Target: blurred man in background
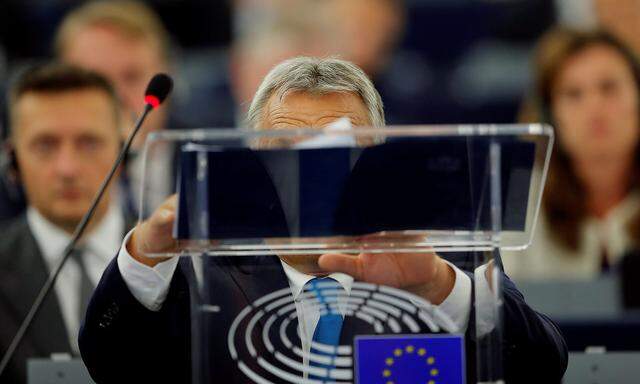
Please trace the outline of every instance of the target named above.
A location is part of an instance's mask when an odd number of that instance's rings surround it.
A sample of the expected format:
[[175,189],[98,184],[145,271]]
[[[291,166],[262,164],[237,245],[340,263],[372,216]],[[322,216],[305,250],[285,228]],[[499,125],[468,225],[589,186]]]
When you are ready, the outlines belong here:
[[[170,37],[159,18],[152,9],[140,2],[126,0],[89,2],[69,13],[62,22],[55,37],[55,50],[58,57],[62,61],[95,71],[103,75],[114,85],[122,106],[124,119],[122,132],[122,141],[130,134],[135,119],[140,116],[144,108],[144,92],[149,81],[157,72],[167,72],[169,68]],[[168,109],[162,106],[147,118],[134,143],[121,179],[122,183],[120,190],[125,208],[133,215],[138,215],[142,175],[145,171],[142,167],[142,156],[138,156],[149,132],[161,130],[168,126]],[[148,180],[155,183],[151,189],[165,196],[165,192],[170,189],[171,169],[172,155],[158,156],[161,161],[150,164],[149,171],[156,175]]]
[[[145,5],[134,1],[93,1],[70,12],[62,22],[55,37],[55,52],[62,61],[98,72],[111,81],[118,94],[125,113],[124,117],[130,119],[130,124],[124,124],[123,139],[129,135],[134,119],[141,114],[144,108],[144,100],[142,96],[149,81],[157,72],[166,72],[169,68],[169,36],[157,15]],[[134,147],[138,149],[144,141],[146,133],[164,128],[167,117],[167,109],[160,109],[150,116],[145,124],[144,129],[137,138]]]
[[[120,145],[120,106],[115,92],[106,79],[95,73],[66,65],[51,64],[27,70],[14,84],[9,95],[11,162],[24,188],[28,203],[27,211],[7,224],[0,240],[0,354],[4,354],[49,273],[60,260],[73,231],[89,207],[104,178],[117,156]],[[26,360],[32,357],[47,357],[52,353],[62,352],[77,354],[77,333],[89,297],[119,243],[126,228],[125,217],[109,188],[97,208],[84,238],[61,273],[55,287],[55,293],[49,296],[0,381],[14,383],[25,382]]]

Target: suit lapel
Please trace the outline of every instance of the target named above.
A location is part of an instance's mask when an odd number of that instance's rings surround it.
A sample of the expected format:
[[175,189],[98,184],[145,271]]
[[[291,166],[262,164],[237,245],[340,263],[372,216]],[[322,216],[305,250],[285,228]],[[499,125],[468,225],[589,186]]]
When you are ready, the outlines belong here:
[[280,261],[277,256],[257,256],[243,265],[239,265],[238,268],[234,268],[231,272],[236,282],[240,284],[249,302],[252,303],[267,294],[289,286],[289,282]]
[[288,281],[281,264],[280,260],[275,256],[258,256],[256,257],[249,257],[231,258],[234,267],[226,269],[236,285],[241,292],[245,300],[247,305],[252,303],[266,295],[277,290],[289,287]]
[[[239,311],[264,296],[272,292],[289,286],[286,276],[278,258],[274,256],[260,256],[256,257],[242,256],[202,256],[202,268],[193,265],[193,263],[199,263],[201,259],[185,259],[180,261],[180,266],[191,288],[192,297],[196,305],[205,304],[221,305],[225,308],[234,308]],[[198,277],[201,268],[203,277]]]
[[[47,279],[48,271],[40,251],[27,223],[26,218],[16,222],[17,229],[16,250],[16,267],[3,283],[3,290],[10,304],[17,325],[21,323],[28,312],[40,290]],[[23,342],[24,347],[29,346],[40,355],[47,355],[53,352],[71,352],[68,334],[63,319],[55,289],[52,289],[27,333]]]

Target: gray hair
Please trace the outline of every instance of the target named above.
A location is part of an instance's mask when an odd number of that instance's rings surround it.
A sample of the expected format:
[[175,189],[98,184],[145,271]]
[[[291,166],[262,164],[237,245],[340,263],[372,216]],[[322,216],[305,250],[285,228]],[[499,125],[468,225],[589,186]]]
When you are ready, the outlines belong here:
[[324,94],[341,92],[357,94],[362,100],[368,112],[372,127],[383,127],[385,123],[383,104],[379,94],[368,77],[359,67],[347,61],[334,58],[297,57],[285,61],[274,67],[266,76],[255,94],[248,111],[247,122],[250,128],[258,129],[264,114],[265,107],[272,95],[277,95],[282,99],[287,93],[297,91],[315,94]]

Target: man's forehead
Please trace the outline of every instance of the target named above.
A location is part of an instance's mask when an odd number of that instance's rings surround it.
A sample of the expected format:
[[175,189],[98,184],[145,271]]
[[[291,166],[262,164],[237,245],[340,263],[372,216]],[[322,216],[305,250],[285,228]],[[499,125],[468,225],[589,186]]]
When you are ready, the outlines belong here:
[[50,92],[27,92],[19,98],[13,108],[12,129],[17,133],[26,129],[30,131],[62,127],[83,126],[88,129],[92,129],[113,124],[117,132],[117,125],[110,96],[101,90],[88,88],[75,90]]
[[370,121],[367,109],[359,94],[347,92],[315,93],[295,91],[281,95],[275,92],[268,101],[264,117],[263,128],[269,128],[283,124],[290,123],[296,126],[301,126],[305,124],[310,126],[323,125],[342,117],[349,117],[354,125],[369,125]]
[[20,96],[15,103],[18,108],[24,112],[28,112],[47,109],[54,110],[58,109],[65,104],[69,104],[69,108],[76,107],[75,109],[80,113],[80,105],[86,106],[93,110],[100,110],[104,107],[110,109],[112,105],[111,96],[105,91],[101,89],[88,87],[75,89],[50,91],[29,91]]

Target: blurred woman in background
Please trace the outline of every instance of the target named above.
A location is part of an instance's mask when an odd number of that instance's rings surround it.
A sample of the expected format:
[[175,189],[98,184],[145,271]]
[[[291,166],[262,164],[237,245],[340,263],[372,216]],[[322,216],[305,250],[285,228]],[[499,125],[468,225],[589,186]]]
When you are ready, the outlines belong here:
[[555,29],[545,35],[538,44],[535,62],[535,94],[525,110],[525,121],[542,121],[554,125],[556,137],[537,228],[531,245],[525,252],[509,252],[504,255],[505,271],[516,280],[533,279],[588,279],[594,277],[616,265],[624,253],[635,246],[640,238],[640,154],[637,149],[640,133],[640,66],[633,52],[615,37],[603,31],[582,31],[567,29]]

